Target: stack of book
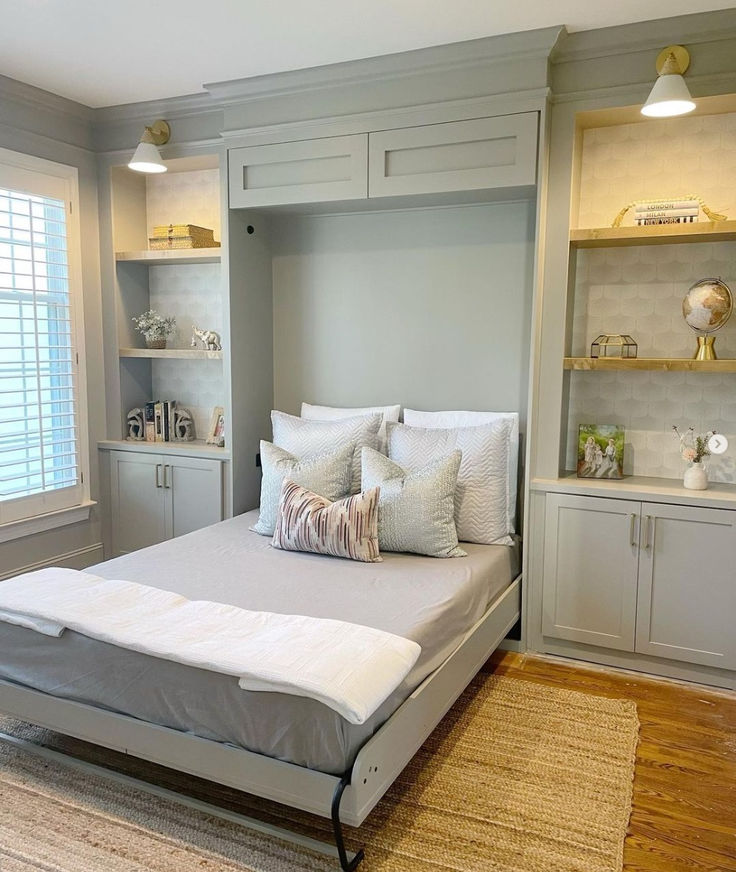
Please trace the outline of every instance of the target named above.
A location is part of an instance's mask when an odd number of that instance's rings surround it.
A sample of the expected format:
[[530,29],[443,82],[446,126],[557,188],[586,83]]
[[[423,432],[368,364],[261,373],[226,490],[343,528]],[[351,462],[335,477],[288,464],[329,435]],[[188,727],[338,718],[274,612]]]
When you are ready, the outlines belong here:
[[174,410],[176,406],[176,401],[156,401],[145,403],[145,442],[163,442],[174,441],[175,437],[174,424]]
[[188,249],[220,247],[220,243],[214,240],[214,230],[187,224],[154,225],[153,236],[148,238],[150,250]]
[[635,226],[694,223],[698,220],[700,206],[699,199],[684,199],[642,201],[635,204]]

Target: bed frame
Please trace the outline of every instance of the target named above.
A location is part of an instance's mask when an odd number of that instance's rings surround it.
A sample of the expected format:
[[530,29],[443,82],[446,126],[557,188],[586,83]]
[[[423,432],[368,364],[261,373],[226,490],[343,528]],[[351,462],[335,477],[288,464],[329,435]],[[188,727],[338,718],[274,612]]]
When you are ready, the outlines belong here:
[[487,609],[483,617],[470,629],[454,652],[415,690],[360,750],[351,769],[341,777],[321,772],[77,702],[70,701],[0,680],[0,712],[36,725],[318,815],[332,820],[336,846],[331,846],[272,827],[91,764],[75,761],[65,755],[0,733],[0,738],[47,758],[58,759],[82,769],[134,784],[139,788],[337,857],[344,872],[356,869],[363,858],[363,849],[352,855],[346,850],[341,824],[360,825],[519,618],[521,575]]

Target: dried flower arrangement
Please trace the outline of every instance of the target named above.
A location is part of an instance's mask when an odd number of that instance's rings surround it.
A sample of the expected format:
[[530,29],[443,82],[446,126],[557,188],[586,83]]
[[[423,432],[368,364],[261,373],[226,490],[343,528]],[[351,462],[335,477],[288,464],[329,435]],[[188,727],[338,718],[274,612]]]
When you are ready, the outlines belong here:
[[675,424],[672,428],[679,440],[681,456],[686,461],[692,463],[700,463],[704,457],[710,456],[711,453],[708,447],[708,442],[710,438],[716,431],[710,430],[703,434],[696,434],[693,427],[689,427],[682,435]]

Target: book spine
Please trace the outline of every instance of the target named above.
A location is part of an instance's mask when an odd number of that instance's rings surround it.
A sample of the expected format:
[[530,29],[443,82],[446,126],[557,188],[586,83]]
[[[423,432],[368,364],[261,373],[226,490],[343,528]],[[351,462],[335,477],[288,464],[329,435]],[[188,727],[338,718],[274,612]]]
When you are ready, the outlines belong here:
[[636,213],[636,218],[675,217],[681,217],[696,216],[700,213],[697,207],[695,208],[669,209],[644,211]]
[[696,219],[696,216],[680,216],[678,217],[641,218],[637,218],[636,225],[639,226],[661,225],[668,224],[678,224],[695,223]]
[[157,401],[154,406],[155,426],[155,442],[163,442],[162,403]]
[[145,405],[145,442],[155,442],[155,411],[153,402],[147,402]]
[[163,441],[168,442],[170,441],[170,401],[162,401],[162,421]]
[[699,208],[700,204],[698,200],[692,199],[682,199],[678,200],[641,201],[635,204],[635,211],[638,212],[685,209]]

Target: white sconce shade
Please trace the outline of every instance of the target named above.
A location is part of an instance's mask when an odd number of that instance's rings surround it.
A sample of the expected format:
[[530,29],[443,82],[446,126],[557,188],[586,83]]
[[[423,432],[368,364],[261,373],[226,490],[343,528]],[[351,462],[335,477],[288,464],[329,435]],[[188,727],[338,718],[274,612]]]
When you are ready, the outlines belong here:
[[659,75],[646,101],[641,110],[642,114],[649,117],[669,117],[681,115],[693,111],[696,107],[682,75],[689,65],[689,54],[683,46],[670,46],[662,51],[657,60],[657,70]]
[[162,159],[158,146],[166,144],[170,137],[170,129],[168,123],[161,120],[156,122],[150,127],[146,127],[140,141],[132,158],[128,164],[128,168],[137,172],[148,173],[161,173],[167,171],[167,167]]

